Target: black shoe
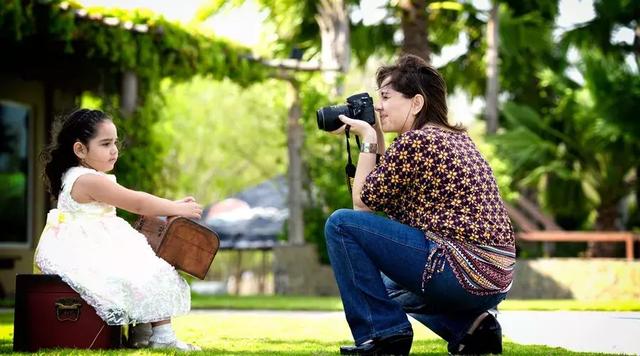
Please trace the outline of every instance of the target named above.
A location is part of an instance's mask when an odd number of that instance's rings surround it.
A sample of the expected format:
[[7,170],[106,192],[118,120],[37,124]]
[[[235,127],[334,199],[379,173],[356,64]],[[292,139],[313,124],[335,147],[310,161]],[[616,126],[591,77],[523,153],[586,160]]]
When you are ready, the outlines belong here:
[[396,334],[390,335],[375,339],[369,342],[356,346],[340,346],[340,353],[343,355],[368,355],[372,356],[391,355],[408,355],[412,345],[413,335],[412,330],[407,330]]
[[449,343],[448,348],[449,355],[475,355],[498,354],[502,354],[502,332],[501,327],[494,315],[490,312],[485,312],[478,318],[483,317],[482,321],[471,333],[467,333],[459,343]]

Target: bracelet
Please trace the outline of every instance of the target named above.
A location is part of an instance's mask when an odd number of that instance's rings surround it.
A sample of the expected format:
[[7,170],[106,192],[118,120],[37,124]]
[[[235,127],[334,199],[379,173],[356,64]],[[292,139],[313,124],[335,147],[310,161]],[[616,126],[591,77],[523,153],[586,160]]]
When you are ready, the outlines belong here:
[[361,144],[360,151],[360,152],[365,153],[377,153],[378,147],[377,143],[372,143],[364,142]]

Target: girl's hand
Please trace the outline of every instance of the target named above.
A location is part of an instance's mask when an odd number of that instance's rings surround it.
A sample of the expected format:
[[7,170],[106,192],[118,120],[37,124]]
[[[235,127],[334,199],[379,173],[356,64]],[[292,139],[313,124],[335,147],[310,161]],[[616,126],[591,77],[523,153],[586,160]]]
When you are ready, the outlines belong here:
[[[189,197],[181,199],[183,200],[177,201],[178,207],[178,215],[190,218],[196,219],[200,219],[202,214],[202,206],[195,201],[192,197]],[[185,200],[191,198],[190,202]]]
[[368,123],[364,121],[351,119],[344,115],[339,115],[338,117],[342,122],[347,124],[336,130],[331,132],[333,134],[342,134],[345,130],[345,126],[348,125],[350,126],[350,133],[357,135],[365,142],[376,142],[377,138],[377,134],[375,129]]
[[179,203],[182,202],[195,202],[196,200],[196,199],[190,196],[186,197],[185,197],[181,199],[174,201]]

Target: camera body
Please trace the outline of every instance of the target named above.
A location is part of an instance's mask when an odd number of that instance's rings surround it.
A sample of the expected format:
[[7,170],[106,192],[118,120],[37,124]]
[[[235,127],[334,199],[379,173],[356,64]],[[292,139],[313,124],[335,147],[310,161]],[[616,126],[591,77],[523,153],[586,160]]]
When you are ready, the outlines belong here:
[[346,99],[346,105],[337,105],[329,106],[318,109],[316,113],[318,128],[325,131],[333,131],[345,124],[337,117],[340,115],[344,115],[350,118],[367,122],[371,125],[375,125],[375,113],[373,105],[373,100],[366,91],[365,93],[354,94]]

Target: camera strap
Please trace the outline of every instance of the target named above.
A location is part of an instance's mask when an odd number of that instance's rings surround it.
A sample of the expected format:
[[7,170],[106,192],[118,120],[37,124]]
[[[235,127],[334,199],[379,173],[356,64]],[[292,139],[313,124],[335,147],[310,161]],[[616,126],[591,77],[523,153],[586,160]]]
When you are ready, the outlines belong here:
[[[346,142],[347,158],[347,163],[345,167],[345,171],[347,183],[348,188],[350,193],[352,193],[352,186],[356,171],[356,166],[353,164],[350,149],[350,140],[349,142],[350,134],[349,136],[350,126],[346,124],[345,133]],[[359,136],[355,135],[357,147],[360,147],[360,143]]]

